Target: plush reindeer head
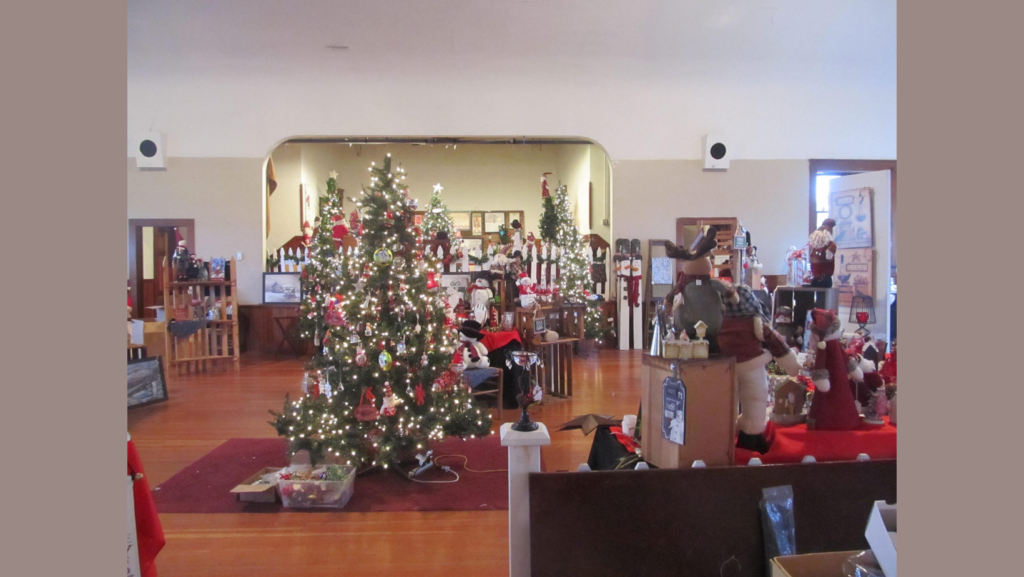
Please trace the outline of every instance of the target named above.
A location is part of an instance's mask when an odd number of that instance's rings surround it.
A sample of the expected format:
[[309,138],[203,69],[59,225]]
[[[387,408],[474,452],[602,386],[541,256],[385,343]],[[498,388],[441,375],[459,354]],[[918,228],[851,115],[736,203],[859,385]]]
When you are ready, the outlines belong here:
[[717,247],[717,229],[712,225],[691,251],[666,240],[666,253],[668,257],[682,261],[682,269],[685,274],[691,276],[703,276],[710,275],[712,268],[712,263],[709,257],[710,252]]

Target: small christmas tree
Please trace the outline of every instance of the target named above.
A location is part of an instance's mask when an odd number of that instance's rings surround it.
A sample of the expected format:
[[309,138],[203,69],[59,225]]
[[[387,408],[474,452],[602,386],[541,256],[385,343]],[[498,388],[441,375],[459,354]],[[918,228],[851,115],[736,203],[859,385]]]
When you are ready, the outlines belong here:
[[539,229],[542,241],[550,243],[555,242],[558,232],[558,219],[554,202],[551,196],[547,196],[543,198],[543,212],[540,220]]
[[[333,233],[333,225],[336,221],[344,223],[343,194],[337,188],[336,173],[332,172],[327,182],[327,195],[320,198],[318,225],[315,230],[305,266],[302,273],[302,291],[304,296],[300,309],[300,329],[304,338],[319,341],[321,336],[326,333],[327,326],[325,317],[334,295],[331,291],[338,271],[339,256]],[[311,365],[311,369],[320,369]]]
[[[362,222],[354,215],[350,232],[358,242],[351,255],[335,250],[329,227],[322,225],[316,236],[314,253],[305,275],[306,298],[302,308],[306,334],[313,334],[315,353],[308,366],[303,398],[287,402],[272,424],[279,434],[290,440],[290,451],[308,450],[315,463],[329,457],[358,467],[387,466],[410,457],[429,443],[449,435],[471,436],[488,434],[491,422],[488,414],[480,410],[450,363],[458,339],[436,291],[427,290],[427,278],[441,272],[415,231],[413,221],[416,202],[408,198],[403,168],[393,169],[390,154],[381,165],[370,166],[371,186],[364,188],[357,206]],[[321,210],[321,222],[331,222],[341,203],[333,184],[328,180],[328,196]]]
[[425,237],[429,240],[436,237],[437,232],[441,231],[448,234],[449,238],[453,238],[456,231],[447,207],[441,195],[443,188],[439,184],[435,186],[430,198],[429,204],[426,208],[421,228]]

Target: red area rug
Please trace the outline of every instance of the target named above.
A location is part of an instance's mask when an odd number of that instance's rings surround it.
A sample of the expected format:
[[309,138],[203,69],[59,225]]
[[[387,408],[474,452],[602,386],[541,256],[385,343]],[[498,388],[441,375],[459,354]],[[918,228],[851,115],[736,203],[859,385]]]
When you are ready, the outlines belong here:
[[[240,503],[229,490],[263,468],[287,465],[286,444],[282,438],[265,439],[231,439],[153,490],[157,509],[161,513],[307,512],[303,510],[284,509],[281,504]],[[447,458],[440,461],[460,474],[460,481],[450,484],[427,484],[411,482],[392,471],[377,470],[356,478],[353,497],[342,510],[312,510],[321,512],[471,511],[508,509],[508,481],[506,473],[475,473],[466,471],[461,458]],[[465,440],[449,439],[433,446],[435,456],[462,455],[467,457],[469,468],[479,471],[507,469],[507,449],[501,446],[497,434],[485,438]],[[452,480],[454,476],[434,470],[422,474],[422,480]]]
[[790,427],[772,427],[768,432],[768,437],[771,443],[769,451],[763,455],[737,448],[735,452],[735,461],[737,465],[746,465],[752,457],[758,457],[766,464],[800,463],[806,455],[814,456],[818,462],[855,460],[859,454],[864,453],[875,459],[895,459],[897,451],[897,428],[889,424],[887,418],[885,425],[872,425],[862,424],[858,430],[850,431],[808,431],[806,424]]

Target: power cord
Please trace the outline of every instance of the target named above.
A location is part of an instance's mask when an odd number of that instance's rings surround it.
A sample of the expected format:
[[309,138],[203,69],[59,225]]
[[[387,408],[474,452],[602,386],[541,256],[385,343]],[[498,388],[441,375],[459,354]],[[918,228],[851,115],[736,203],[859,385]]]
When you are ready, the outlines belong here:
[[473,473],[483,474],[492,473],[508,473],[507,469],[491,470],[487,470],[481,471],[470,469],[468,465],[468,456],[453,454],[449,455],[439,456],[434,458],[435,464],[439,459],[452,458],[459,458],[463,459],[463,466],[466,471]]

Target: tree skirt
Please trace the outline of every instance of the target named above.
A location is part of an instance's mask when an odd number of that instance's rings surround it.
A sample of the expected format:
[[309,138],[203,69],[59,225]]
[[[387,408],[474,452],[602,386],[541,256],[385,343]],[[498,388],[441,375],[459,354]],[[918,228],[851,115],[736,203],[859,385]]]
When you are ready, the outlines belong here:
[[[279,504],[240,503],[230,490],[263,467],[287,466],[286,443],[282,438],[265,439],[231,439],[177,474],[153,491],[159,513],[307,512],[303,510],[285,509]],[[462,458],[441,458],[441,463],[450,467],[460,475],[460,481],[450,484],[427,484],[411,482],[393,471],[379,470],[356,477],[353,496],[343,509],[313,510],[323,512],[471,511],[508,509],[508,473],[475,473],[466,471]],[[461,455],[468,457],[468,467],[478,471],[507,470],[507,449],[501,446],[497,434],[484,438],[464,440],[453,438],[434,445],[434,456]],[[455,479],[453,475],[430,469],[421,476],[422,480],[442,481]]]
[[810,431],[805,424],[789,427],[770,426],[768,437],[771,444],[768,453],[762,455],[739,448],[735,449],[735,461],[737,465],[746,465],[752,457],[758,457],[766,464],[800,463],[805,456],[810,455],[820,462],[835,461],[853,461],[862,453],[867,454],[873,459],[894,459],[897,455],[897,428],[889,424],[887,417],[884,425],[874,425],[862,424],[859,429],[851,431]]

